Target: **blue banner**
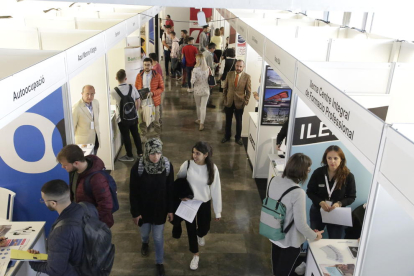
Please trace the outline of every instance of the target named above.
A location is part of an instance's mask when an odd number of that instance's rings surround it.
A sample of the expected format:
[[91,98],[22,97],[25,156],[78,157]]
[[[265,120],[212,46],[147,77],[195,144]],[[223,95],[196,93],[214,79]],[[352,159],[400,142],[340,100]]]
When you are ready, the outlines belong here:
[[149,42],[154,45],[155,43],[154,36],[155,38],[154,27],[154,18],[151,18],[149,22]]
[[0,187],[8,189],[16,193],[14,204],[13,221],[46,221],[46,233],[48,233],[52,224],[56,218],[58,214],[47,209],[44,203],[40,203],[41,195],[41,188],[45,182],[55,179],[62,179],[68,182],[68,173],[62,169],[56,159],[58,153],[66,143],[64,115],[62,93],[62,89],[59,88],[0,130],[0,134],[2,138],[0,144]]

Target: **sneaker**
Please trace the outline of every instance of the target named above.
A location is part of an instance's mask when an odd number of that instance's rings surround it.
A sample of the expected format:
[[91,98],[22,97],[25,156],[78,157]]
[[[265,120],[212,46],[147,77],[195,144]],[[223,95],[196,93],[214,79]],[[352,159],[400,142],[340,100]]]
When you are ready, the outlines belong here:
[[296,266],[295,273],[298,275],[304,275],[306,271],[306,264],[307,263],[303,262],[297,267]]
[[181,76],[177,78],[178,82],[180,80],[182,80],[182,76]]
[[199,245],[201,246],[205,246],[205,241],[204,237],[198,237],[197,235],[197,240]]
[[157,276],[165,276],[165,272],[163,264],[156,264],[157,274]]
[[190,264],[190,269],[193,270],[197,270],[198,268],[199,260],[199,256],[195,255],[194,256]]
[[120,161],[125,162],[130,162],[134,161],[134,158],[132,157],[130,157],[126,155],[123,156],[117,159]]
[[238,145],[243,146],[243,142],[242,139],[239,139],[235,141]]
[[207,105],[208,108],[215,108],[217,107],[213,104],[209,103]]
[[141,251],[141,255],[144,256],[148,256],[149,248],[149,243],[142,243]]
[[200,124],[199,128],[199,132],[200,131],[204,130],[204,124]]
[[199,125],[200,124],[200,120],[198,119],[194,122]]
[[193,89],[189,88],[187,88],[187,92],[190,93],[194,92],[193,91]]
[[221,141],[221,143],[225,143],[231,139],[223,138]]

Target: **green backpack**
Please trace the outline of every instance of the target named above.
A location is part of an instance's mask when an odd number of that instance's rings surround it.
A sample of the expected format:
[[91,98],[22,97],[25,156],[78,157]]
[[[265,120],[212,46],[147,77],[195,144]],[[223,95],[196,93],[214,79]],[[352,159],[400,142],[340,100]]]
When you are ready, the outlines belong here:
[[270,184],[274,177],[268,182],[267,193],[266,197],[263,201],[261,212],[260,222],[259,233],[269,239],[275,241],[281,240],[285,238],[285,234],[289,231],[293,224],[294,220],[284,229],[284,223],[286,212],[286,207],[281,201],[283,197],[293,190],[299,188],[298,186],[291,187],[284,192],[279,199],[280,200],[275,200],[269,197],[269,192]]

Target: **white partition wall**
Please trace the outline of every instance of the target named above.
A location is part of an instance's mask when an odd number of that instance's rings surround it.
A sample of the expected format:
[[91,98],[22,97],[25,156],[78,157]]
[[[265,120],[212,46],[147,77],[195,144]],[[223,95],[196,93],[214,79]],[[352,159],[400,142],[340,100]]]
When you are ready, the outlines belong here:
[[122,19],[100,19],[80,18],[76,18],[76,29],[87,30],[105,30],[123,21]]
[[48,29],[76,29],[76,27],[75,18],[63,18],[59,17],[53,18],[31,18],[29,17],[24,19],[26,27],[34,27]]
[[333,39],[331,45],[329,57],[329,61],[359,62],[389,62],[391,57],[391,53],[393,48],[394,40],[384,39],[366,39],[362,40],[344,39]]
[[38,32],[36,28],[0,28],[0,36],[3,39],[0,39],[0,48],[21,49],[40,49],[39,38]]
[[43,50],[65,50],[81,42],[86,40],[99,33],[99,31],[91,30],[51,30],[39,29],[39,34],[41,41],[41,46]]
[[[333,39],[338,38],[339,34],[339,29],[341,28],[335,27],[323,27],[325,28],[317,27],[302,27],[302,26],[298,28],[297,37],[298,38],[312,40],[312,41],[319,38],[331,38]],[[306,46],[310,46],[308,45],[313,43],[310,43]]]

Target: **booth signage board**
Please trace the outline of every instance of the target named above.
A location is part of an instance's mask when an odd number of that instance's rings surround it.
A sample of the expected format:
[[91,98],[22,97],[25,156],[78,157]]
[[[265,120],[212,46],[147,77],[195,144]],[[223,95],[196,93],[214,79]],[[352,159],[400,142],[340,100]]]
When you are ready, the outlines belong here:
[[339,139],[346,145],[349,143],[362,153],[364,157],[368,159],[371,164],[363,163],[371,171],[375,163],[380,144],[381,134],[383,130],[384,122],[354,101],[346,95],[303,64],[298,61],[296,84],[295,82],[296,92],[301,98]]
[[77,69],[98,58],[106,52],[105,45],[104,33],[101,33],[71,48],[66,51],[67,55],[67,60],[68,74],[74,73]]
[[135,31],[139,29],[140,25],[140,14],[138,14],[134,16],[133,17],[128,19],[126,25],[127,23],[127,31],[126,35],[128,36],[129,35]]
[[263,54],[263,47],[265,39],[265,37],[259,32],[250,26],[249,25],[248,32],[247,41],[249,45],[251,45],[258,54],[262,56]]
[[[35,98],[39,97],[44,91],[60,82],[61,86],[66,80],[66,69],[64,57],[64,54],[59,54],[49,58],[12,76],[2,80],[0,83],[0,90],[2,93],[2,99],[0,102],[0,128],[3,127],[3,119],[13,113],[25,112],[29,107],[25,104],[33,104],[37,102]],[[26,109],[22,111],[20,109],[25,105]]]
[[291,85],[294,83],[296,64],[296,59],[276,44],[267,39],[266,43],[265,56],[266,60],[273,68],[277,70],[289,85]]
[[237,32],[244,38],[248,37],[248,25],[240,19],[238,19],[236,27]]
[[105,33],[106,46],[108,50],[110,49],[123,39],[126,37],[126,25],[125,21],[122,22],[106,30]]

